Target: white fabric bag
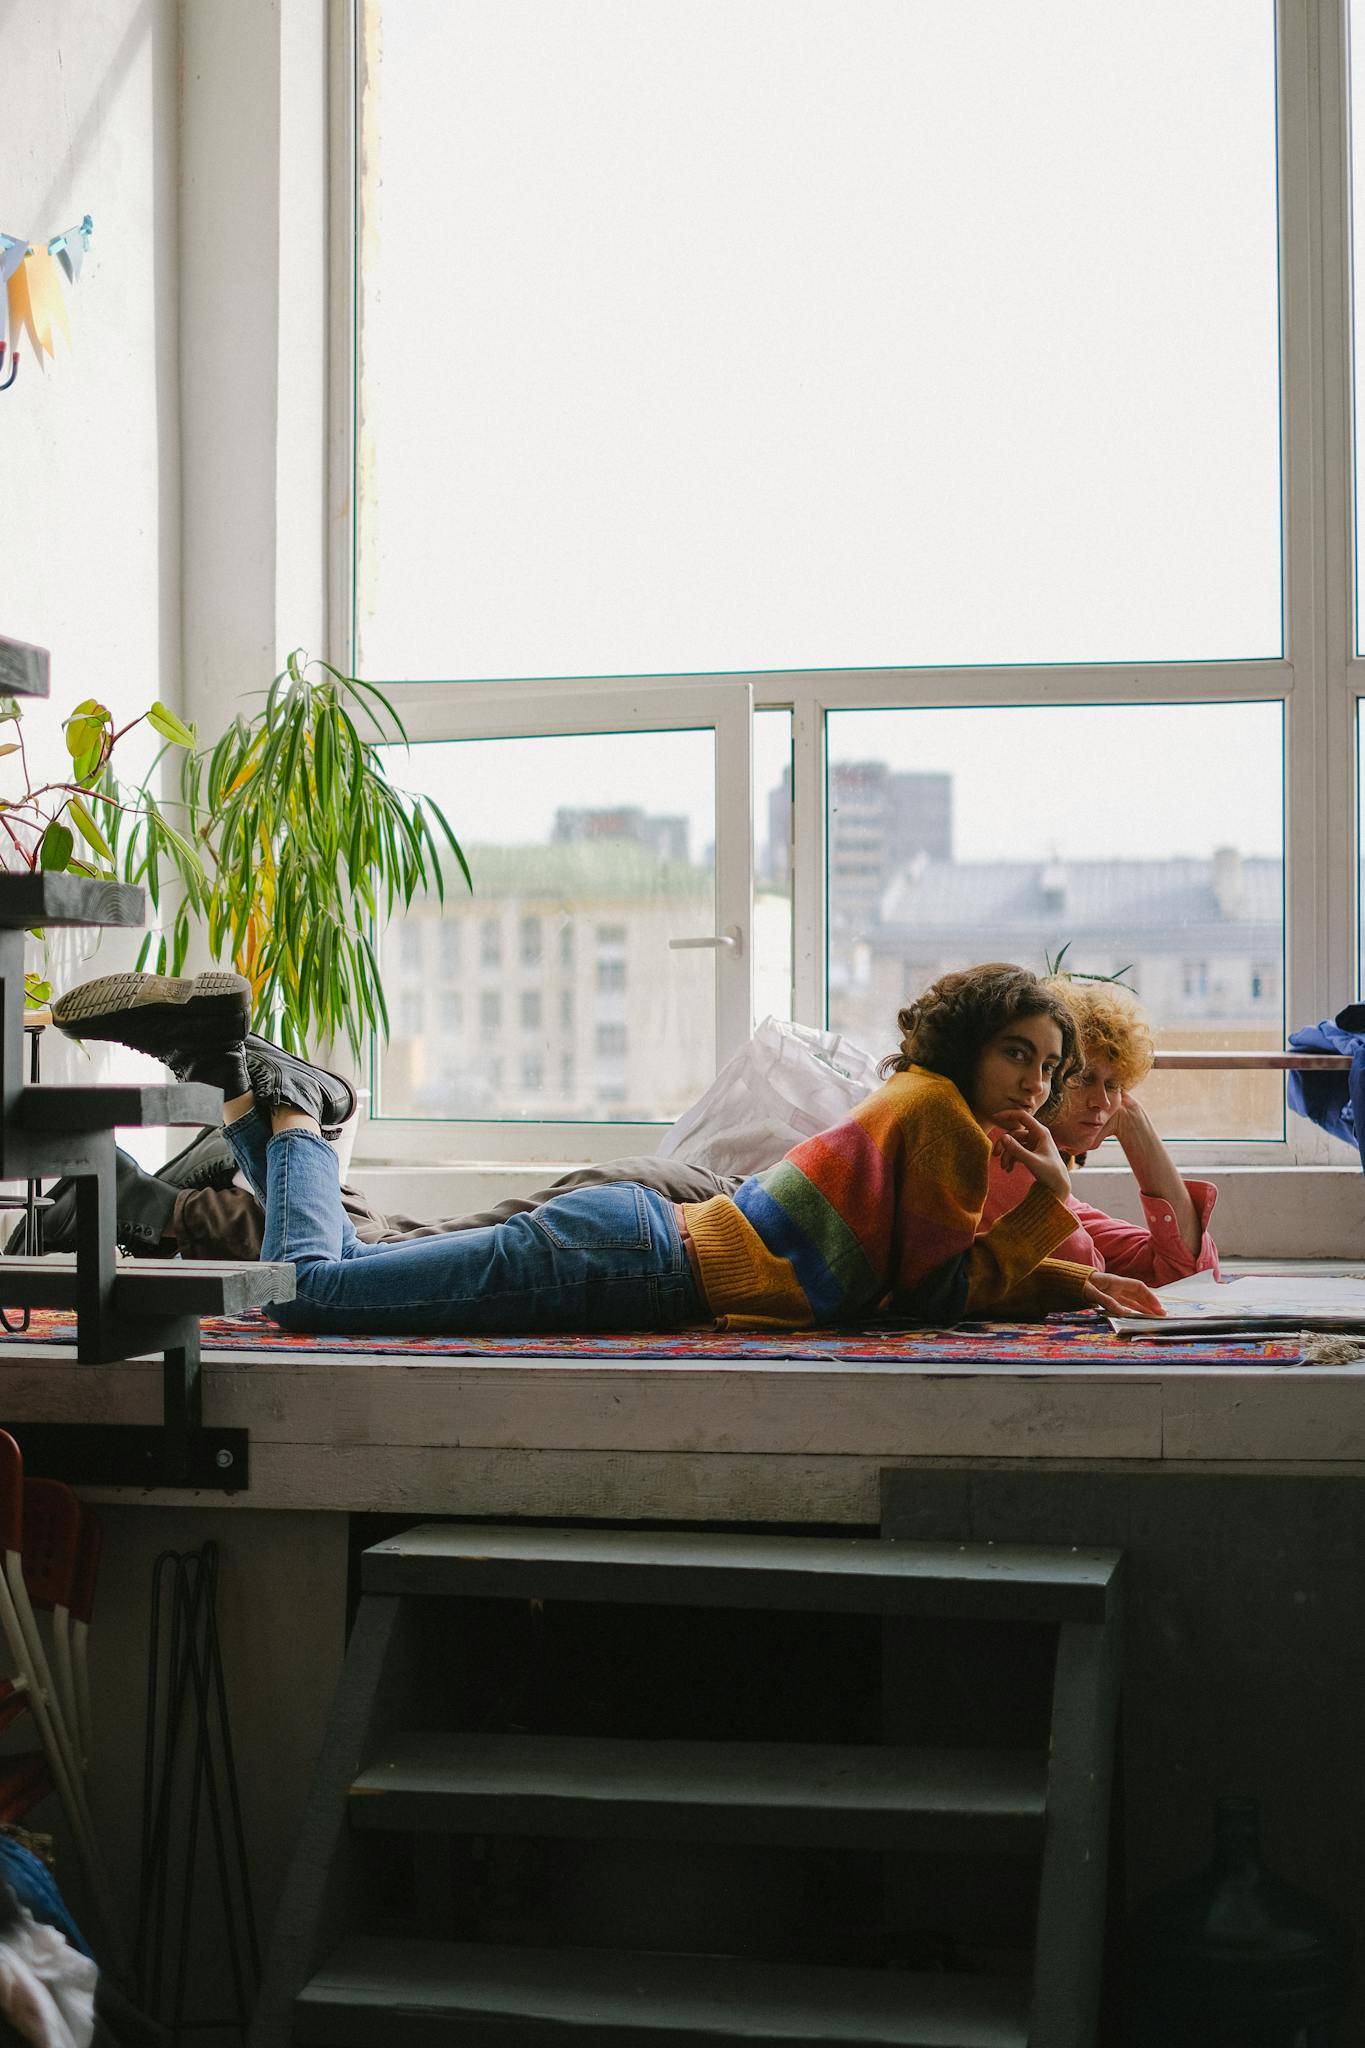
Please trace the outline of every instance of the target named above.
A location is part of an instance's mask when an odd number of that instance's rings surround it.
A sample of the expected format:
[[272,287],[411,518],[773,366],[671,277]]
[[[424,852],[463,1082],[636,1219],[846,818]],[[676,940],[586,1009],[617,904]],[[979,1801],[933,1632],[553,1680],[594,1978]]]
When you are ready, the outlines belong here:
[[880,1084],[874,1057],[842,1035],[768,1017],[759,1024],[747,1045],[725,1065],[702,1097],[673,1124],[657,1148],[659,1156],[671,1156],[718,1173],[746,1176],[772,1165],[797,1143],[841,1121]]

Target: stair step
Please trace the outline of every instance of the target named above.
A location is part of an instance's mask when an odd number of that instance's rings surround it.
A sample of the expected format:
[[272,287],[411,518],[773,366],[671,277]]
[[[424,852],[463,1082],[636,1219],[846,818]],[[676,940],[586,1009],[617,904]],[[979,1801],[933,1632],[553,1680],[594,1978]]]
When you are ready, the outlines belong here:
[[1041,1754],[824,1745],[596,1739],[447,1733],[397,1735],[351,1784],[350,1824],[365,1829],[802,1844],[949,1852],[1026,1854],[1040,1844],[1044,1828],[1046,1765]]
[[103,1085],[30,1084],[21,1091],[18,1103],[19,1116],[25,1131],[63,1133],[101,1131],[124,1127],[196,1126],[217,1123],[222,1107],[222,1090],[202,1083],[156,1082]]
[[42,872],[0,875],[0,930],[36,927],[139,927],[144,923],[144,892],[140,887],[85,878],[71,874]]
[[680,1532],[505,1527],[434,1523],[417,1526],[364,1552],[362,1587],[374,1593],[611,1601],[633,1603],[855,1612],[1043,1622],[1100,1622],[1115,1598],[1122,1553],[1112,1550]]
[[682,2044],[863,2044],[863,2048],[1026,2048],[1028,1993],[1016,1979],[966,1978],[750,1963],[726,1958],[583,1950],[538,1950],[395,1940],[359,1940],[336,1953],[303,1990],[295,2005],[294,2040],[329,2048],[455,2048],[574,2041],[586,2048],[620,2037],[634,2048],[682,2048]]
[[[291,1264],[167,1259],[121,1259],[116,1262],[112,1307],[119,1316],[157,1318],[181,1314],[193,1316],[230,1315],[271,1302],[292,1300],[295,1290],[295,1270]],[[77,1271],[75,1254],[51,1254],[36,1258],[0,1258],[0,1307],[74,1309],[77,1304]]]

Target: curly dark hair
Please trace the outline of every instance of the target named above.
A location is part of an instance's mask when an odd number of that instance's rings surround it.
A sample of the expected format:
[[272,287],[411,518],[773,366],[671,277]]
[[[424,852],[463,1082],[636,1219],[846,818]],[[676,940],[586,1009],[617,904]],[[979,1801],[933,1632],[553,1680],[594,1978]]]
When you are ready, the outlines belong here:
[[883,1060],[879,1070],[883,1078],[917,1064],[950,1079],[969,1102],[975,1070],[987,1043],[1012,1023],[1042,1014],[1055,1022],[1062,1037],[1062,1055],[1053,1073],[1049,1102],[1037,1113],[1042,1117],[1057,1106],[1063,1087],[1082,1065],[1075,1018],[1061,994],[1030,972],[1011,963],[992,962],[945,974],[897,1014],[902,1049]]

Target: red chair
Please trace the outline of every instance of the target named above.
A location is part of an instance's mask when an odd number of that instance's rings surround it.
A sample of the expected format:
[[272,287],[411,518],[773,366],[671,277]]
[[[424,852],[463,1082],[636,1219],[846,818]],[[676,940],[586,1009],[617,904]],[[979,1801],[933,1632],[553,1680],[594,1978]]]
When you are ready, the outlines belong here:
[[[54,1481],[24,1481],[20,1449],[8,1432],[0,1431],[0,1630],[12,1667],[0,1705],[12,1720],[25,1706],[32,1713],[42,1746],[41,1759],[62,1804],[97,1909],[113,1945],[120,1945],[112,1889],[98,1846],[84,1788],[75,1718],[69,1719],[40,1637],[27,1571],[26,1540],[32,1551],[32,1581],[40,1605],[69,1614],[80,1548],[81,1508],[69,1489]],[[31,1759],[16,1762],[11,1797],[37,1804],[38,1771]]]
[[54,1790],[52,1776],[43,1751],[21,1753],[7,1757],[0,1764],[0,1824],[11,1825],[19,1823]]
[[81,1734],[71,1647],[70,1615],[78,1567],[83,1508],[71,1489],[57,1480],[25,1478],[23,1484],[22,1556],[24,1581],[32,1608],[52,1614],[52,1668],[56,1683],[57,1700],[78,1773],[83,1777],[88,1763],[88,1747]]

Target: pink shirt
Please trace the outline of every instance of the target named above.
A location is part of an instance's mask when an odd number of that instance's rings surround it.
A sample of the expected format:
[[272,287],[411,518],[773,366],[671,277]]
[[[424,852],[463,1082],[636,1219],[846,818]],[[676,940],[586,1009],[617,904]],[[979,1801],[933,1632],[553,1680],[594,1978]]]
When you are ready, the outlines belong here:
[[[1191,1179],[1184,1184],[1194,1204],[1202,1233],[1198,1250],[1192,1255],[1182,1240],[1172,1208],[1162,1197],[1141,1195],[1145,1227],[1125,1222],[1070,1196],[1065,1204],[1077,1219],[1077,1230],[1049,1256],[1136,1278],[1156,1288],[1200,1271],[1219,1273],[1218,1253],[1207,1228],[1218,1194],[1211,1183]],[[1017,1164],[1008,1174],[997,1158],[991,1162],[989,1187],[980,1225],[982,1232],[1017,1206],[1034,1185],[1033,1177]]]

